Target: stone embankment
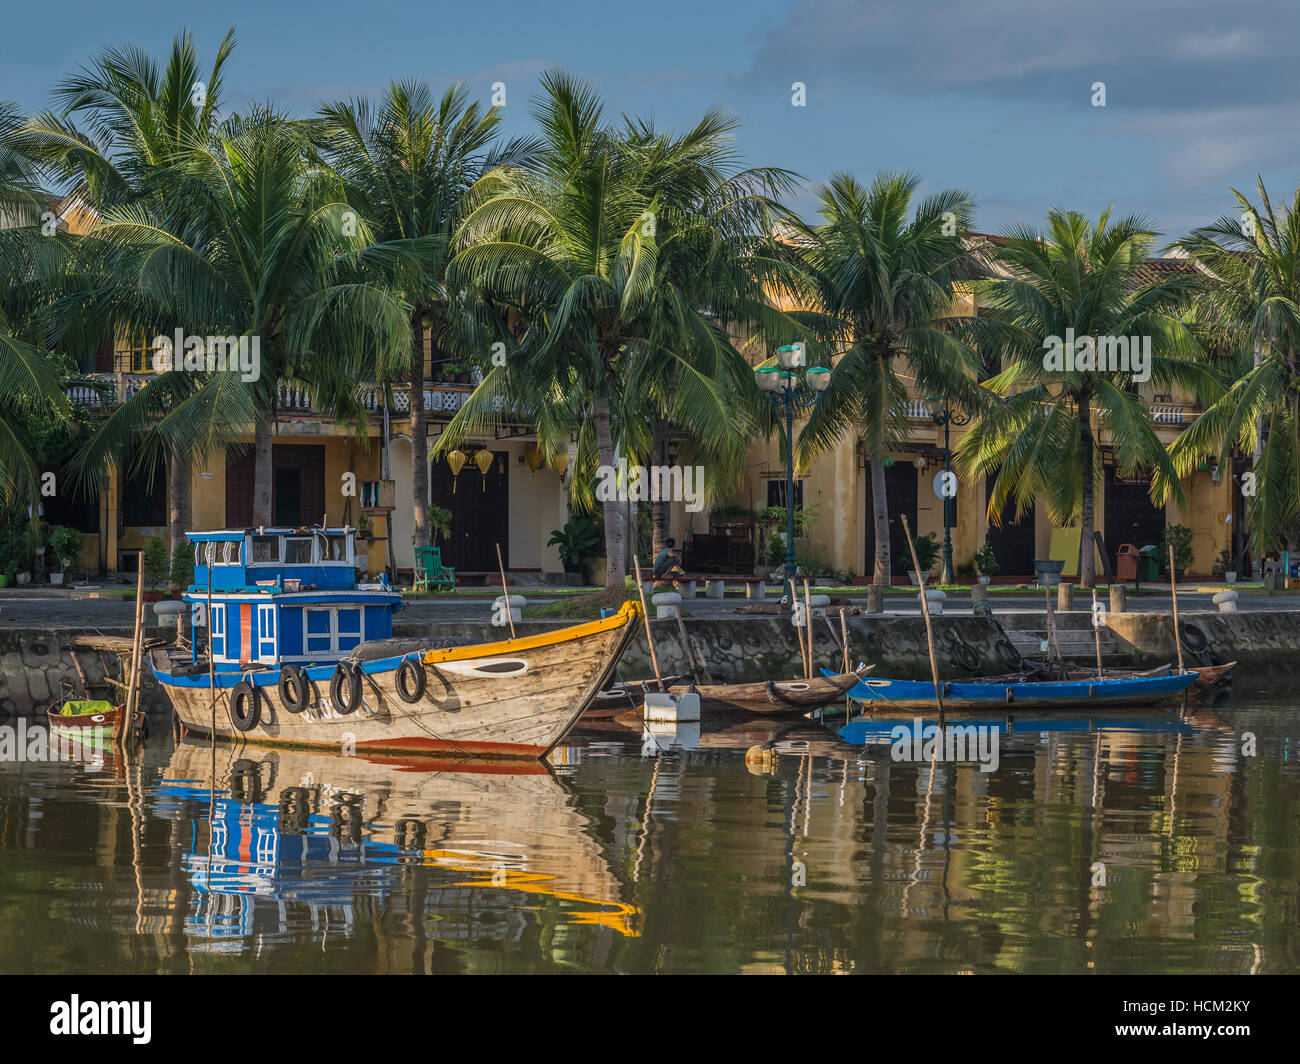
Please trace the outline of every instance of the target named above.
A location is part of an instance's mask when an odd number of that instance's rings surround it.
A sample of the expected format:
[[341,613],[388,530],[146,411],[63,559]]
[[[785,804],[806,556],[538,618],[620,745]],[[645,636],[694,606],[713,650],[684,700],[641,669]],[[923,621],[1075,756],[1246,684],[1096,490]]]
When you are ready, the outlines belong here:
[[[1210,650],[1223,659],[1238,661],[1233,690],[1237,695],[1287,695],[1300,687],[1300,611],[1223,613],[1183,612],[1180,619],[1204,633]],[[687,618],[684,623],[698,662],[702,660],[713,682],[734,682],[799,675],[803,672],[794,629],[786,616],[765,615],[728,618]],[[78,678],[68,653],[62,649],[70,637],[86,629],[61,628],[46,630],[0,631],[0,715],[37,715],[70,684],[80,691]],[[920,616],[860,615],[847,618],[851,663],[876,663],[876,675],[912,679],[928,679],[930,672],[924,621]],[[1007,670],[996,649],[1004,630],[1042,630],[1045,626],[1044,613],[1001,613],[993,620],[969,616],[946,616],[934,620],[939,666],[945,680],[970,675],[954,663],[953,644],[960,639],[978,659],[980,671],[988,675]],[[1108,615],[1109,636],[1103,662],[1112,667],[1149,667],[1178,660],[1170,615],[1133,612]],[[506,634],[485,621],[481,623],[397,623],[395,635],[494,641]],[[692,675],[675,620],[652,621],[660,668],[665,674]],[[815,618],[813,645],[815,664],[838,668],[843,658],[838,616]],[[637,679],[653,675],[644,632],[627,650],[617,670],[623,679]],[[164,693],[146,669],[141,694],[143,707],[150,713],[166,713],[169,705]],[[1089,613],[1057,613],[1056,622],[1062,631],[1091,631]],[[105,676],[100,654],[82,650],[79,659],[91,685]],[[520,636],[553,630],[560,622],[526,621],[515,626]],[[1095,660],[1085,637],[1072,639],[1072,659],[1084,662]],[[98,633],[130,637],[130,629],[111,629]],[[162,629],[149,628],[149,637],[162,636]],[[1198,660],[1185,649],[1187,663]]]

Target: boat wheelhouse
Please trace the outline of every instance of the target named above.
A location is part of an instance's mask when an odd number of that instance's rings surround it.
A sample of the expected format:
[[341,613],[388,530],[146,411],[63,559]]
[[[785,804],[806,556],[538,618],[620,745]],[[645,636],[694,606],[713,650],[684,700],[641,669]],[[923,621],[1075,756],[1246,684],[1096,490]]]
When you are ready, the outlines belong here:
[[[195,548],[195,579],[182,598],[191,605],[196,627],[208,627],[214,671],[239,672],[254,664],[277,667],[287,663],[303,665],[335,662],[365,642],[392,638],[394,612],[402,607],[401,596],[382,579],[376,585],[357,585],[353,528],[260,528],[186,533]],[[192,660],[199,660],[196,641]]]

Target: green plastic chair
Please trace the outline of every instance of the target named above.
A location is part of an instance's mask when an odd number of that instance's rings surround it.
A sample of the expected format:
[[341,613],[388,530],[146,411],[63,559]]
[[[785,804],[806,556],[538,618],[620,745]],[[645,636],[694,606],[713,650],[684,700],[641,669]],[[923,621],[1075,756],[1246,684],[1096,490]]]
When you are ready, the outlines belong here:
[[454,588],[455,572],[454,568],[443,566],[441,559],[441,550],[438,546],[416,547],[415,553],[414,592],[427,592],[431,586]]

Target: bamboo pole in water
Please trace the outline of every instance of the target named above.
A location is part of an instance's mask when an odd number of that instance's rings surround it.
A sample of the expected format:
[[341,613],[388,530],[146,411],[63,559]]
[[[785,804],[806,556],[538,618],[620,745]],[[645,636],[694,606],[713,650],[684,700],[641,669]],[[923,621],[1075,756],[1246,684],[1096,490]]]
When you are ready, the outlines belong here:
[[504,567],[499,543],[497,543],[496,548],[506,607],[508,621],[512,639],[515,639],[515,630],[513,624],[508,588],[506,582]]
[[944,717],[944,708],[934,643],[932,624],[926,594],[926,574],[921,572],[908,520],[906,515],[900,515],[914,566],[920,581],[922,611],[926,629],[928,649],[935,692],[935,698],[941,724]]
[[1174,625],[1174,635],[1180,674],[1184,671],[1184,663],[1179,624],[1176,585],[1176,577],[1174,565],[1174,548],[1171,542],[1169,549],[1173,621]]
[[131,660],[131,671],[128,680],[124,717],[121,721],[117,740],[119,745],[123,745],[128,732],[132,727],[138,701],[138,692],[140,672],[140,658],[142,651],[142,635],[144,604],[143,598],[144,588],[143,550],[137,553],[138,578]]
[[843,667],[842,671],[847,674],[850,670],[850,656],[846,617],[846,607],[841,607],[840,614],[841,634],[843,650]]
[[634,555],[634,562],[635,574],[638,592],[645,622],[646,636],[657,685],[661,694],[665,689],[659,668],[651,628],[650,619],[647,608],[638,556]]
[[809,578],[804,577],[805,623],[807,638],[807,655],[805,669],[805,679],[811,679],[813,670],[813,652],[812,648],[813,636],[813,617],[810,598]]
[[1096,589],[1092,588],[1092,618],[1095,636],[1097,664],[1097,672],[1099,680],[1103,678],[1102,656],[1100,634],[1100,625],[1098,622],[1098,614],[1096,596]]

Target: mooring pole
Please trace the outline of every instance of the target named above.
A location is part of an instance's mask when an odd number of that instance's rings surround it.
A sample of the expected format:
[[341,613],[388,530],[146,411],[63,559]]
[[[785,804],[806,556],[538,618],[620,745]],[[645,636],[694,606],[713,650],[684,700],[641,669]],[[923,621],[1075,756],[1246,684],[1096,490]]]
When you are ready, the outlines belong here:
[[906,515],[900,515],[914,566],[920,581],[922,612],[926,629],[928,649],[940,725],[944,719],[944,706],[935,650],[932,624],[926,594],[926,573],[921,572],[908,520]]

